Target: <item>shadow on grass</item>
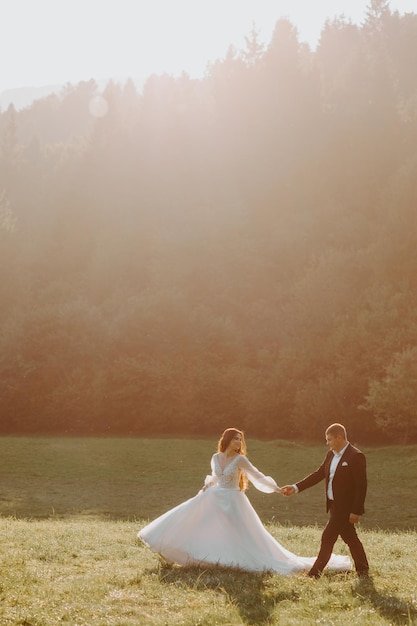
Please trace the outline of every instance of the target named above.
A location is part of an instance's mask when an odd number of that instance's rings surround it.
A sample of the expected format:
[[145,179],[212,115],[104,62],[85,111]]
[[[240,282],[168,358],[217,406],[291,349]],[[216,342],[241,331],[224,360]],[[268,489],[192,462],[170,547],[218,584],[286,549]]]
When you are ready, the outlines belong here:
[[213,590],[224,596],[226,603],[236,606],[243,624],[250,626],[261,626],[271,623],[271,617],[278,603],[285,600],[297,601],[298,595],[293,591],[283,591],[279,593],[274,593],[272,597],[267,591],[265,585],[272,575],[251,573],[238,570],[213,566],[206,568],[195,566],[181,567],[171,566],[162,562],[158,570],[152,570],[152,573],[157,573],[162,584],[175,584],[201,591],[208,590]]
[[407,602],[396,596],[381,593],[377,590],[371,577],[367,578],[359,579],[353,590],[353,594],[365,600],[372,605],[375,610],[392,624],[402,625],[407,624],[412,624],[416,623],[417,617],[417,607],[412,603]]

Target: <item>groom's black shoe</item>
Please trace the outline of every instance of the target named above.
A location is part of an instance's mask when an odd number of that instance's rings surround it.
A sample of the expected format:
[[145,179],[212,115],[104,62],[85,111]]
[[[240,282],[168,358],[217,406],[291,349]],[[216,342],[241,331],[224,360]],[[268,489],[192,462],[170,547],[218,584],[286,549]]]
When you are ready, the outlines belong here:
[[358,571],[357,574],[359,578],[364,579],[369,579],[370,577],[369,570],[365,570],[361,571]]
[[319,579],[321,577],[322,573],[321,571],[311,569],[308,573],[308,577],[315,579]]

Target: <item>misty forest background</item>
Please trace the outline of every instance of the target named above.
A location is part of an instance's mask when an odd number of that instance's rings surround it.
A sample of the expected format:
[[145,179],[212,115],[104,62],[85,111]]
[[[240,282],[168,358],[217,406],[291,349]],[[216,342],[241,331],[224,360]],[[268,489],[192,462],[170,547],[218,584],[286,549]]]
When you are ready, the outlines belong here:
[[[209,65],[204,78],[150,76],[140,91],[130,79],[124,85],[110,82],[100,94],[94,80],[66,87],[18,112],[11,105],[0,117],[0,433],[48,433],[218,436],[227,425],[245,429],[250,437],[322,440],[324,427],[333,420],[346,423],[352,442],[417,442],[417,15],[392,12],[384,0],[371,0],[361,26],[341,18],[325,23],[315,51],[299,40],[295,27],[287,20],[278,20],[270,43],[261,44],[255,28],[247,35],[245,50],[230,49],[225,58]],[[109,108],[101,118],[90,114],[92,98],[101,94]]]

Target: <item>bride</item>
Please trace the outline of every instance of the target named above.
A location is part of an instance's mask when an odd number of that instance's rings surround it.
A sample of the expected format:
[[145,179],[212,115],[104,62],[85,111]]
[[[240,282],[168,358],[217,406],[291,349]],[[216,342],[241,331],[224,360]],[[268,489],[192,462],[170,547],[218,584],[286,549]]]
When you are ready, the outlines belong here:
[[[273,572],[286,575],[310,569],[316,558],[297,556],[283,547],[265,528],[245,493],[249,481],[259,490],[266,493],[280,493],[280,489],[274,479],[261,473],[246,457],[246,446],[243,432],[234,428],[227,428],[218,442],[218,452],[213,455],[211,461],[212,474],[206,477],[205,484],[198,494],[157,518],[139,531],[138,536],[153,551],[161,555],[166,561],[183,565],[216,565],[254,572]],[[332,555],[327,567],[339,570],[351,570],[350,557]]]

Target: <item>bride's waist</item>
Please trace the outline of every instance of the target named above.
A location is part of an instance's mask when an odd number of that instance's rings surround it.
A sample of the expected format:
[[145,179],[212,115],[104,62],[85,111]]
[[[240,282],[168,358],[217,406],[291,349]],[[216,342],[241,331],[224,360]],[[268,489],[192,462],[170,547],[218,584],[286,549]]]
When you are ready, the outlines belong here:
[[235,485],[225,485],[219,484],[215,487],[217,487],[217,489],[231,491],[240,491],[240,487]]

